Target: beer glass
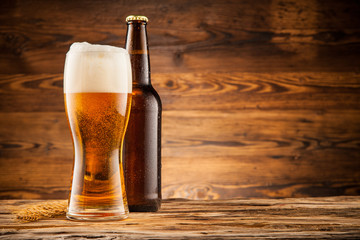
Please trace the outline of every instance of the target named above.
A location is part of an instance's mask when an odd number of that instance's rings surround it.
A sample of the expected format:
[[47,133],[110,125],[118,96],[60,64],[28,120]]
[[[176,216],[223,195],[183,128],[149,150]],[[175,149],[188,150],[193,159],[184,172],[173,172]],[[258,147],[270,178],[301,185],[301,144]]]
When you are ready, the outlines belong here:
[[74,162],[71,189],[67,214],[67,218],[74,220],[108,220],[123,219],[128,216],[128,209],[121,160],[122,144],[129,117],[131,103],[132,83],[132,75],[129,55],[125,49],[109,46],[84,43],[74,43],[70,48],[66,56],[64,72],[64,95],[66,112],[72,136],[74,151]]

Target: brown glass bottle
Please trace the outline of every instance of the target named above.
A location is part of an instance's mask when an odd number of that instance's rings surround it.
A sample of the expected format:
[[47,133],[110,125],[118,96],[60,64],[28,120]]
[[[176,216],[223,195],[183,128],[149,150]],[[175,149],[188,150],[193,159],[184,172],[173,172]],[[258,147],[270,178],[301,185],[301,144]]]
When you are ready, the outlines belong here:
[[160,208],[161,200],[161,117],[162,107],[160,97],[151,85],[150,74],[149,52],[146,32],[147,18],[143,16],[130,16],[126,18],[127,24],[126,48],[129,52],[133,71],[133,88],[132,103],[129,121],[125,138],[124,148],[125,180],[128,203],[130,211],[138,211],[145,212],[156,211]]

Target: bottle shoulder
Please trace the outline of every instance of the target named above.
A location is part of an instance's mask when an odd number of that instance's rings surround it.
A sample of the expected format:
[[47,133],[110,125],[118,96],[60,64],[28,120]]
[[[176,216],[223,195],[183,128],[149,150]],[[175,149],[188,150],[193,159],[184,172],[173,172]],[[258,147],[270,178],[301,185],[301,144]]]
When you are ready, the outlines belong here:
[[142,108],[147,107],[156,108],[161,111],[162,105],[161,100],[159,95],[154,88],[150,85],[141,86],[137,85],[133,85],[132,94],[132,108]]

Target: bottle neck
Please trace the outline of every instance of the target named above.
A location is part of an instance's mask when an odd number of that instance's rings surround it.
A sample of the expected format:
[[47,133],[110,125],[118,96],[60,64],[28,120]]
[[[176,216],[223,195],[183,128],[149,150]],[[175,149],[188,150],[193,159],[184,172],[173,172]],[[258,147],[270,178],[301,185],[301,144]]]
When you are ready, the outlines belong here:
[[150,69],[149,52],[147,38],[146,26],[146,22],[140,21],[132,21],[128,22],[126,42],[125,44],[130,56],[131,63],[133,75],[133,85],[151,85],[150,76]]

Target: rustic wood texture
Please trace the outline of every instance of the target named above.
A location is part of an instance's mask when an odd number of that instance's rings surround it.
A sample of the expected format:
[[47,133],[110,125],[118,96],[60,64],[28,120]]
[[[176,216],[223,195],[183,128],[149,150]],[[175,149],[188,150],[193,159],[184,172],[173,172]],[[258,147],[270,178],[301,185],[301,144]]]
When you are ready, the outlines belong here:
[[[163,122],[163,197],[168,198],[177,197],[195,199],[210,199],[240,197],[263,197],[316,196],[356,194],[360,191],[359,150],[360,120],[360,75],[356,73],[265,73],[234,73],[230,74],[210,73],[208,74],[153,74],[154,84],[162,97],[164,105]],[[20,75],[2,75],[1,94],[3,111],[0,115],[1,166],[0,172],[1,198],[57,198],[67,196],[71,176],[72,156],[72,144],[64,111],[61,74]]]
[[66,220],[65,216],[28,223],[19,222],[11,212],[36,201],[26,200],[2,200],[0,206],[0,239],[7,239],[122,239],[264,239],[358,239],[360,235],[360,197],[333,197],[329,198],[297,198],[276,200],[272,199],[262,200],[264,199],[250,200],[242,199],[207,201],[166,200],[158,213],[130,213],[129,218],[123,221],[103,222],[77,222]]
[[126,30],[125,16],[140,13],[149,17],[149,36],[153,85],[160,94],[163,104],[163,198],[211,199],[241,197],[290,197],[348,195],[360,195],[360,1],[282,0],[179,1],[175,0],[127,1],[105,1],[87,0],[75,1],[17,0],[2,0],[0,4],[0,199],[19,198],[54,199],[67,197],[70,183],[72,160],[72,145],[64,110],[62,83],[65,54],[72,42],[77,41],[124,46]]
[[124,18],[135,11],[150,17],[149,29],[153,72],[206,72],[214,70],[245,71],[359,71],[360,37],[360,5],[357,0],[340,1],[312,0],[299,1],[293,0],[224,1],[220,0],[210,1],[195,0],[187,1],[170,0],[136,1],[96,1],[92,0],[70,1],[51,1],[43,0],[31,1],[21,0],[17,1],[3,0],[1,4],[0,27],[0,40],[2,53],[0,59],[0,69],[5,73],[59,73],[63,71],[65,53],[73,41],[89,41],[95,43],[118,45],[123,46],[126,29]]
[[[228,110],[233,111],[250,109],[265,110],[311,110],[320,114],[328,109],[356,110],[360,109],[360,74],[356,72],[286,72],[264,73],[238,72],[217,72],[213,73],[152,73],[152,84],[161,95],[164,110]],[[64,112],[63,91],[63,73],[59,74],[0,74],[0,91],[1,97],[0,108],[2,112]]]

